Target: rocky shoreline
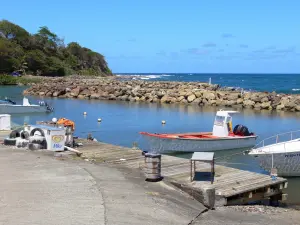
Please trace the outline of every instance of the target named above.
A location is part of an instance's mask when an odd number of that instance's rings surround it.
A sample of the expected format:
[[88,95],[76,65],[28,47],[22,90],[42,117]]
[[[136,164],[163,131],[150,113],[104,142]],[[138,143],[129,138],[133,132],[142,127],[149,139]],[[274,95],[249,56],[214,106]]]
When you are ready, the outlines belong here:
[[191,82],[176,82],[133,80],[121,79],[116,77],[106,78],[84,78],[69,77],[65,78],[43,78],[43,82],[34,84],[28,89],[24,91],[24,95],[30,95],[50,97],[86,99],[113,100],[156,103],[175,104],[173,103],[207,106],[218,106],[240,108],[252,108],[258,110],[272,110],[295,111],[300,111],[300,95],[292,95],[263,92],[245,92],[231,88],[222,87],[218,85],[211,85],[207,83]]

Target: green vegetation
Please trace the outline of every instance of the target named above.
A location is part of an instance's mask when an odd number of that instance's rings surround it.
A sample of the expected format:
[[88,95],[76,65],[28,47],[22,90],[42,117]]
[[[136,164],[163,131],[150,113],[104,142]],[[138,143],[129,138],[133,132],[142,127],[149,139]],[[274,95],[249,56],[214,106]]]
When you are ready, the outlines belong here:
[[[108,66],[104,56],[87,48],[80,46],[77,42],[72,42],[65,46],[64,41],[46,27],[41,27],[36,34],[31,34],[21,27],[6,20],[0,20],[0,74],[10,73],[17,71],[23,74],[30,74],[46,76],[62,76],[74,74],[83,75],[88,75],[103,76],[112,75],[112,73]],[[0,81],[11,82],[15,78],[6,78],[0,78]]]
[[10,75],[6,75],[2,74],[4,75],[0,75],[0,85],[15,85],[20,84],[27,85],[33,83],[38,83],[42,81],[40,78],[36,77],[15,77]]

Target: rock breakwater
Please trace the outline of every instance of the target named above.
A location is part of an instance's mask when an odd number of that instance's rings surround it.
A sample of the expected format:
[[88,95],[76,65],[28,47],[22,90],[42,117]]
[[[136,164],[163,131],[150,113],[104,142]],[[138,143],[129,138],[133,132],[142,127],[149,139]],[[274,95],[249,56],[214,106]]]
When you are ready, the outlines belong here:
[[218,85],[210,85],[206,83],[190,82],[172,82],[152,81],[130,80],[125,80],[113,78],[90,79],[62,78],[45,78],[43,82],[34,84],[28,89],[24,91],[24,95],[29,95],[64,98],[92,99],[107,100],[117,100],[124,101],[157,103],[174,104],[172,103],[187,104],[217,106],[240,108],[251,108],[259,110],[263,109],[268,110],[300,111],[300,95],[291,95],[263,92],[244,92],[236,90],[232,88],[221,87]]

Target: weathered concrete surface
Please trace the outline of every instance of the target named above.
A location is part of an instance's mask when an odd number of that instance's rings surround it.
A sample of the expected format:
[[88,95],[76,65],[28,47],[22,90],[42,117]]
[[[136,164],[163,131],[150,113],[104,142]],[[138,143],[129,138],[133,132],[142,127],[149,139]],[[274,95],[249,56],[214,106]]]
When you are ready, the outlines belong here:
[[0,178],[1,182],[0,189],[0,224],[12,225],[21,224],[43,224],[52,225],[62,224],[66,225],[71,224],[73,225],[78,224],[105,224],[105,211],[102,196],[92,176],[80,167],[75,164],[66,163],[62,161],[52,159],[46,156],[34,154],[25,151],[7,150],[0,148]]
[[221,225],[219,224],[226,225],[258,225],[262,224],[267,225],[300,225],[300,213],[296,211],[292,210],[287,210],[283,213],[265,214],[256,213],[248,212],[244,212],[236,211],[230,208],[222,207],[215,210],[209,211],[202,214],[194,220],[191,224],[194,225]]
[[157,183],[145,182],[138,171],[124,168],[121,170],[108,166],[99,165],[98,167],[91,164],[84,164],[83,166],[95,179],[103,195],[106,212],[106,218],[109,224],[161,224],[188,224],[202,212],[206,209],[204,206],[195,200],[191,199],[188,195],[181,193],[174,189],[166,185],[162,182]]
[[203,205],[184,194],[161,183],[146,183],[138,171],[114,168],[106,165],[96,165],[82,161],[70,161],[60,160],[44,152],[31,152],[23,150],[9,149],[2,146],[0,150],[0,224],[57,224],[98,224],[188,224],[204,210]]
[[143,177],[139,170],[125,168],[119,165],[110,165],[102,163],[98,165],[79,160],[65,160],[53,157],[53,153],[38,151],[34,152],[9,148],[0,145],[0,224],[11,225],[20,224],[24,225],[41,224],[49,225],[88,224],[161,224],[211,224],[233,225],[238,224],[300,224],[299,213],[290,214],[286,213],[272,215],[268,215],[240,212],[231,209],[223,208],[205,212],[205,207],[184,193],[182,193],[163,182],[155,183],[145,182]]

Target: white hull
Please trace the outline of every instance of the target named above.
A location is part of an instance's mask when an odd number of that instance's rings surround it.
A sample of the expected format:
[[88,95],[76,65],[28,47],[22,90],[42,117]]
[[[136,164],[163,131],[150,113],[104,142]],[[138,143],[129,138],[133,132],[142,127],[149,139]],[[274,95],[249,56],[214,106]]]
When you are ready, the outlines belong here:
[[267,171],[271,171],[272,167],[277,169],[277,174],[280,176],[300,176],[300,139],[296,139],[288,141],[273,144],[264,146],[259,148],[253,149],[248,153],[256,157],[257,157],[261,167]]
[[161,153],[176,152],[197,152],[214,151],[227,150],[245,148],[250,148],[254,146],[256,140],[256,136],[237,138],[230,138],[208,139],[182,139],[160,138],[148,136],[144,136],[148,139],[150,147],[149,152]]
[[47,108],[43,106],[35,105],[26,106],[20,105],[15,105],[3,104],[1,105],[0,106],[0,114],[6,114],[23,113],[43,113],[48,112]]
[[[284,177],[293,176],[300,176],[300,147],[298,152],[286,153],[277,153],[273,154],[273,167],[277,169],[277,174],[280,176],[286,176]],[[272,154],[259,154],[261,155],[256,155],[259,161],[261,167],[265,170],[270,172],[270,171],[272,167]]]

